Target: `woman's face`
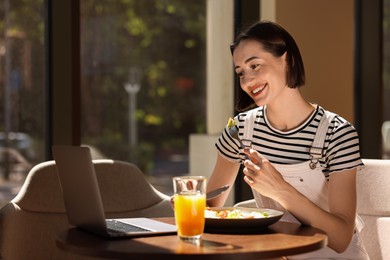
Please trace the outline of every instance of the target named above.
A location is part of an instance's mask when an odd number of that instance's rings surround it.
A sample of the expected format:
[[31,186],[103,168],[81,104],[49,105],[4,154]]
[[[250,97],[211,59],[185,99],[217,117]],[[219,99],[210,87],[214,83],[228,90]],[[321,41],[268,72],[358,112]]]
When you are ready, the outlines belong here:
[[242,40],[233,52],[233,60],[236,74],[239,76],[241,88],[253,99],[258,106],[268,105],[277,100],[278,97],[280,101],[283,95],[287,95],[284,90],[288,89],[286,82],[286,67],[285,54],[280,57],[274,57],[271,53],[264,51],[262,44],[254,40]]

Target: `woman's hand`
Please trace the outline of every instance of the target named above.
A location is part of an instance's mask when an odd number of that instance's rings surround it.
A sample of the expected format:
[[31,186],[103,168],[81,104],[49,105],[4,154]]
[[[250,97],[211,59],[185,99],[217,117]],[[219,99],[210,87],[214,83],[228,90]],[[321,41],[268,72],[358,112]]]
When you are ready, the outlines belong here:
[[286,189],[289,185],[283,178],[279,171],[274,168],[271,163],[258,152],[252,149],[248,149],[243,151],[248,155],[249,159],[244,162],[244,167],[243,172],[245,175],[244,179],[247,184],[260,193],[264,196],[271,198],[278,201],[278,197],[281,191]]
[[244,180],[254,189],[264,196],[271,198],[278,202],[302,223],[308,225],[322,229],[328,234],[328,246],[338,252],[342,252],[346,249],[350,242],[353,234],[356,208],[356,169],[347,170],[342,172],[334,172],[331,176],[328,186],[329,192],[329,211],[324,210],[300,193],[292,186],[284,180],[282,175],[273,166],[268,160],[255,150],[250,149],[243,151],[248,155],[249,159],[244,162],[245,167],[243,171],[245,175]]
[[174,195],[172,195],[169,200],[172,208],[174,211]]

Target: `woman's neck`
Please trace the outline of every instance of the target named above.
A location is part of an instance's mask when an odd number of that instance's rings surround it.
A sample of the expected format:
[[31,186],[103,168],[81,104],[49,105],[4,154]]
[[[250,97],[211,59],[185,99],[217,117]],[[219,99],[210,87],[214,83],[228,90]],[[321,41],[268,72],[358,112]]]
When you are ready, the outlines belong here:
[[306,121],[315,110],[316,106],[306,101],[297,89],[293,89],[298,91],[291,91],[287,99],[283,100],[281,99],[266,106],[266,115],[269,123],[275,128],[281,131],[288,131],[297,127]]

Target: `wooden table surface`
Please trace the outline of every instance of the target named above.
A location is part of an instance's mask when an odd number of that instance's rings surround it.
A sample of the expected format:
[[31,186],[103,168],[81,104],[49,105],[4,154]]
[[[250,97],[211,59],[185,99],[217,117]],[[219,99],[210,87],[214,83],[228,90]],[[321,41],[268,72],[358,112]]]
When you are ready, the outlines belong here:
[[[203,259],[236,259],[241,256],[244,259],[265,259],[274,258],[313,251],[321,248],[327,246],[327,236],[320,230],[310,227],[297,224],[279,221],[258,233],[254,234],[220,234],[204,233],[203,239],[203,243],[199,246],[194,245],[180,241],[177,235],[170,235],[147,237],[131,238],[107,239],[96,236],[74,228],[66,230],[58,235],[56,241],[57,246],[63,250],[79,255],[83,255],[103,258],[138,259],[152,259],[164,257],[168,259],[193,259],[201,257]],[[174,218],[158,218],[158,220],[168,223],[174,223]]]

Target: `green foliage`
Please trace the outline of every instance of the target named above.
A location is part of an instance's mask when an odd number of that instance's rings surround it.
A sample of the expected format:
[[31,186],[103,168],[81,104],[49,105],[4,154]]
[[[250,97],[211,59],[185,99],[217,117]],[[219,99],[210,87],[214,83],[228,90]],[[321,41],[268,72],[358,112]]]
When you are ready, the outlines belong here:
[[[80,2],[81,60],[81,121],[82,143],[92,144],[112,158],[127,160],[134,159],[141,163],[144,170],[149,171],[153,166],[153,161],[162,154],[171,153],[186,153],[189,133],[205,132],[205,0],[84,0]],[[18,131],[31,133],[34,139],[43,141],[46,129],[44,123],[46,90],[45,65],[45,17],[44,0],[9,0],[10,7],[8,12],[0,4],[0,47],[4,46],[5,22],[8,16],[7,35],[11,37],[12,69],[25,73],[26,68],[30,68],[28,75],[34,75],[16,91],[12,93],[13,108],[11,117]],[[137,103],[135,112],[138,132],[138,144],[137,151],[131,154],[129,147],[129,96],[124,87],[129,79],[129,67],[138,66],[142,71],[140,82],[141,87],[136,97]],[[0,105],[0,129],[4,129],[4,107]],[[0,89],[0,96],[3,97],[3,89]]]
[[[16,1],[8,0],[8,9],[5,1],[2,1],[0,7],[0,62],[1,66],[0,89],[0,99],[4,100],[6,84],[6,70],[12,75],[17,75],[19,80],[15,81],[11,80],[10,91],[10,95],[11,109],[8,111],[10,120],[9,125],[11,131],[28,133],[33,138],[35,142],[43,142],[45,127],[43,123],[44,113],[45,85],[45,58],[44,33],[45,29],[44,18],[44,9],[43,0],[20,0]],[[1,101],[0,112],[0,129],[4,131],[6,122],[5,117],[6,110]],[[9,59],[8,68],[6,68],[6,59]],[[8,50],[5,48],[9,46]]]
[[[129,112],[129,97],[124,87],[128,79],[129,68],[135,66],[141,68],[140,91],[136,94],[137,102],[136,114],[138,133],[138,143],[143,145],[138,148],[143,155],[135,156],[152,162],[161,152],[174,153],[180,151],[186,153],[189,133],[205,132],[205,1],[179,0],[146,0],[140,1],[130,0],[112,1],[90,0],[81,2],[82,43],[83,63],[83,86],[84,95],[83,110],[87,119],[83,121],[83,135],[98,140],[108,130],[121,133],[123,139],[111,143],[110,150],[120,142],[127,144]],[[117,156],[126,154],[124,148]]]

